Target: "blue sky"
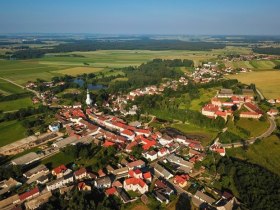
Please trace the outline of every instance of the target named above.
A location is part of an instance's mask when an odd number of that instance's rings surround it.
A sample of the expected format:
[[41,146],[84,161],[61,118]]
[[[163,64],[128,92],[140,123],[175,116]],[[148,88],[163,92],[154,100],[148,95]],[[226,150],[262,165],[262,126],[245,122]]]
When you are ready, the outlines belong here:
[[35,32],[44,33],[85,33],[108,34],[203,34],[264,35],[280,35],[280,0],[1,0],[0,5],[0,33],[31,33]]

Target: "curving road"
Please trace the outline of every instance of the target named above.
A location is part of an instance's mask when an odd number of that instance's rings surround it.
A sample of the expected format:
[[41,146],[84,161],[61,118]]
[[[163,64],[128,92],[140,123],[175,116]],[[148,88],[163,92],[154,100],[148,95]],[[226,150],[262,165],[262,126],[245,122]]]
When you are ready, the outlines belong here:
[[236,147],[240,147],[244,145],[244,143],[251,144],[252,144],[258,139],[266,138],[266,137],[270,136],[277,127],[275,120],[273,117],[269,117],[268,119],[270,123],[270,126],[264,133],[257,137],[255,137],[244,142],[238,142],[227,144],[222,144],[223,147],[227,148]]

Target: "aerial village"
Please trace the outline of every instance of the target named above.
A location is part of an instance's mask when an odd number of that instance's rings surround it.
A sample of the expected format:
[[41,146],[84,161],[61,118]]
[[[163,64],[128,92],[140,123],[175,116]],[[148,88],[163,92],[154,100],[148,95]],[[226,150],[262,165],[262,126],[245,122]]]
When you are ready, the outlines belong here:
[[[0,149],[2,155],[16,154],[39,145],[44,145],[44,149],[40,154],[31,152],[10,161],[10,165],[19,165],[27,169],[20,180],[11,179],[1,181],[1,189],[0,194],[2,195],[21,185],[27,185],[31,186],[28,191],[20,194],[12,194],[8,197],[0,201],[0,209],[11,209],[16,206],[23,206],[27,209],[36,209],[48,202],[54,191],[58,191],[62,194],[75,188],[81,191],[90,191],[94,188],[98,189],[100,193],[105,193],[106,196],[115,195],[119,197],[123,203],[129,203],[139,199],[144,203],[148,202],[145,193],[151,191],[153,195],[159,202],[168,204],[173,197],[182,193],[186,193],[192,197],[192,202],[197,206],[204,205],[213,208],[222,209],[226,206],[238,205],[236,198],[227,192],[221,192],[214,189],[202,189],[192,193],[187,190],[197,179],[201,179],[205,169],[203,167],[195,168],[195,164],[203,160],[205,156],[205,149],[198,140],[187,138],[181,135],[172,136],[158,132],[154,132],[151,128],[143,126],[140,122],[128,124],[118,117],[104,114],[98,111],[96,107],[92,106],[92,101],[88,92],[86,102],[88,106],[84,114],[81,107],[61,108],[56,115],[57,122],[49,125],[49,132],[38,136],[32,136],[5,146]],[[68,145],[87,144],[93,143],[108,147],[116,147],[117,151],[125,157],[116,165],[109,165],[96,171],[91,171],[84,167],[74,170],[70,167],[63,164],[51,169],[42,164],[36,165],[40,160],[58,153]],[[156,94],[161,91],[153,87],[149,87],[144,90],[136,90],[131,92],[126,96],[128,100],[135,95],[142,94]],[[142,157],[138,159],[130,154],[135,146],[141,146],[143,150]],[[211,147],[211,151],[224,156],[226,152],[224,148],[216,144]],[[187,158],[180,156],[180,150],[188,148]],[[128,192],[137,192],[138,196],[131,198]],[[66,129],[67,137],[58,131],[62,128]],[[179,82],[184,84],[188,82],[182,77]],[[172,85],[176,86],[175,82],[167,85]],[[209,192],[215,195],[209,197]]]
[[[86,111],[82,111],[82,103],[78,103],[71,106],[60,106],[55,116],[56,121],[49,125],[49,131],[43,134],[31,136],[0,148],[0,155],[15,155],[41,145],[43,149],[41,153],[31,152],[11,160],[8,164],[22,166],[25,170],[23,176],[19,181],[12,178],[0,181],[0,195],[4,195],[22,185],[30,186],[26,192],[19,194],[9,193],[9,197],[4,197],[0,202],[0,209],[11,209],[15,207],[23,207],[27,209],[36,209],[43,206],[56,191],[62,194],[76,188],[77,190],[86,192],[95,189],[107,196],[116,195],[124,204],[134,202],[140,199],[145,205],[149,201],[145,193],[150,192],[161,203],[167,204],[179,194],[185,193],[191,197],[193,205],[198,207],[202,206],[209,209],[229,209],[240,204],[231,193],[207,187],[191,191],[187,191],[200,180],[206,181],[204,176],[205,168],[194,166],[204,159],[208,150],[222,156],[226,156],[226,148],[217,141],[208,147],[204,147],[199,140],[190,138],[183,135],[170,135],[156,131],[141,122],[134,122],[128,123],[119,117],[102,113],[93,103],[88,90],[85,102],[87,106]],[[93,143],[106,148],[113,147],[117,149],[117,155],[123,155],[123,159],[115,165],[109,165],[96,171],[90,170],[83,166],[74,170],[71,166],[64,164],[51,168],[43,164],[37,164],[42,160],[59,153],[67,146],[80,144],[87,145]],[[262,117],[264,113],[258,106],[254,100],[254,92],[250,89],[244,89],[242,94],[234,94],[231,89],[221,89],[207,104],[201,107],[201,113],[210,118],[222,117],[226,122],[237,110],[240,118],[251,118],[258,119]],[[161,94],[166,87],[176,90],[179,85],[187,85],[189,80],[182,76],[179,80],[168,81],[157,86],[150,86],[132,91],[124,95],[110,95],[110,102],[104,105],[113,112],[118,111],[124,116],[129,115],[135,115],[138,109],[135,105],[129,110],[124,109],[125,104],[139,96]],[[214,80],[219,80],[223,74],[230,73],[230,68],[223,72],[216,70],[216,65],[210,62],[205,64],[200,68],[196,68],[188,77],[197,83],[207,83]],[[35,97],[32,102],[36,103],[41,100],[45,104],[50,106],[58,98],[50,91],[45,91]],[[140,158],[136,158],[131,154],[134,148],[140,146],[143,151]],[[45,82],[45,86],[56,86],[63,85],[62,83]],[[274,117],[278,114],[277,110],[271,109],[267,114]],[[25,88],[35,88],[37,83],[29,82]],[[269,103],[280,103],[280,99],[272,99]],[[138,196],[132,197],[128,194],[132,191],[136,192]],[[188,153],[183,158],[181,151],[187,149]],[[65,128],[65,133],[59,132]]]

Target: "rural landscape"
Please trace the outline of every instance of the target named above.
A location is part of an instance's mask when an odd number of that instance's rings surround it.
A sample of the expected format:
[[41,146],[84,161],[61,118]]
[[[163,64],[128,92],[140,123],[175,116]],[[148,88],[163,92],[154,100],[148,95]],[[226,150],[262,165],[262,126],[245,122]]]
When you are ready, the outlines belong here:
[[[225,31],[223,35],[200,35],[202,34],[218,34],[209,30],[186,33],[165,31],[161,33],[150,29],[141,33],[127,33],[121,30],[128,23],[122,19],[120,29],[113,32],[98,31],[94,32],[78,31],[65,32],[45,31],[29,20],[34,25],[31,31],[13,31],[0,19],[0,56],[0,209],[7,210],[30,209],[53,209],[140,210],[159,209],[182,210],[215,209],[219,210],[280,209],[280,117],[280,31],[272,34],[259,32],[252,35],[244,29],[235,26],[242,36]],[[85,8],[79,4],[69,1],[69,8]],[[21,14],[15,5],[8,4],[3,7],[13,7],[16,14]],[[153,2],[147,13],[157,11]],[[65,29],[68,24],[50,22]],[[143,23],[151,24],[141,16],[142,22],[138,26],[143,28]],[[33,0],[30,9],[40,5]],[[255,12],[264,5],[258,1]],[[132,9],[136,5],[127,2],[126,6]],[[137,3],[137,8],[148,4],[145,0],[143,4]],[[179,6],[169,5],[170,8],[180,10]],[[169,8],[164,2],[160,9]],[[44,6],[50,11],[53,4]],[[195,10],[199,7],[194,3],[191,7]],[[259,17],[250,12],[254,20]],[[62,12],[64,4],[59,3]],[[216,24],[222,28],[222,21]],[[66,12],[65,17],[72,17]],[[83,15],[77,20],[84,20]],[[100,3],[100,8],[106,6]]]

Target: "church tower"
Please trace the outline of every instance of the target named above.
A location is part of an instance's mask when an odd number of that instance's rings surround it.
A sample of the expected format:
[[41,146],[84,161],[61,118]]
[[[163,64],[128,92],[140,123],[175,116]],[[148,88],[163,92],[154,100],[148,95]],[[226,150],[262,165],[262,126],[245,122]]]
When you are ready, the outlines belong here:
[[87,94],[86,103],[89,107],[92,103],[92,99],[90,97],[89,91],[87,88]]

